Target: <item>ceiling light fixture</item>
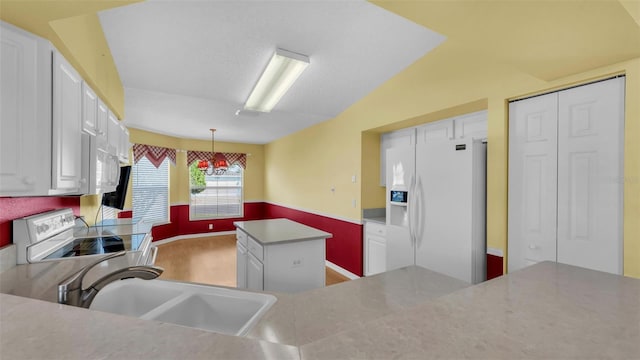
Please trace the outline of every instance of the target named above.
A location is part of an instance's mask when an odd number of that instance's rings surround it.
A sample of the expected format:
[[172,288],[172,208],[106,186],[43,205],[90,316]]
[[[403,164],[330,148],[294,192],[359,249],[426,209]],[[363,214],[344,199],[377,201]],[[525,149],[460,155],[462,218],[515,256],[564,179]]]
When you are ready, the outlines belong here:
[[223,153],[215,153],[214,146],[214,134],[217,129],[210,129],[212,138],[211,142],[212,150],[212,157],[210,161],[204,160],[200,160],[198,163],[198,167],[201,171],[206,173],[208,175],[223,175],[227,171],[228,167],[228,162],[226,158]]
[[264,112],[270,112],[310,63],[308,56],[303,55],[281,49],[277,49],[252,91],[244,106],[245,110]]

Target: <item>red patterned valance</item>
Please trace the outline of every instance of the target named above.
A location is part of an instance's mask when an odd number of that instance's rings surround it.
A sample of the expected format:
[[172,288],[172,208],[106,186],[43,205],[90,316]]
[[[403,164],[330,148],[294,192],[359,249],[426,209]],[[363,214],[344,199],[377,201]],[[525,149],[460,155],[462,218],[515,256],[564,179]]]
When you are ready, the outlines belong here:
[[[187,164],[189,165],[198,160],[208,160],[212,158],[212,153],[205,151],[193,151],[189,150],[187,153]],[[237,164],[244,169],[246,169],[246,154],[240,153],[222,153],[230,164]]]
[[175,165],[176,163],[176,150],[168,148],[139,144],[134,144],[133,146],[134,162],[137,163],[142,157],[146,157],[157,169],[161,165],[165,158],[169,158],[171,162]]

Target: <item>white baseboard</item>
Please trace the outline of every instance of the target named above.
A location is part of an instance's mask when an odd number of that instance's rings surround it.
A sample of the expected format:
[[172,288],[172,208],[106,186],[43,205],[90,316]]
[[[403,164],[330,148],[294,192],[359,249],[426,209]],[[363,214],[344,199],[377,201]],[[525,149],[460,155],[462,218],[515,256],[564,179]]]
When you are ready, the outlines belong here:
[[354,274],[347,270],[327,260],[325,260],[325,266],[352,280],[360,278],[359,276]]
[[220,232],[214,232],[195,234],[180,235],[165,239],[157,241],[153,241],[151,245],[161,245],[173,242],[174,241],[186,239],[206,237],[235,234],[235,231],[222,231]]
[[10,244],[1,248],[0,249],[0,273],[16,266],[17,262],[17,248],[15,244]]
[[487,247],[487,254],[500,257],[504,257],[503,250],[501,249]]

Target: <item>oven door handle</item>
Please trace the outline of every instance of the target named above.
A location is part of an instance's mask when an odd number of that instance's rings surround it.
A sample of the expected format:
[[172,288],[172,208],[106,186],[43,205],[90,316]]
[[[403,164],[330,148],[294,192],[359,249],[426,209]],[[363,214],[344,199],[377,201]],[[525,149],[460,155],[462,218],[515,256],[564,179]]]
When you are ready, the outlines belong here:
[[151,261],[148,261],[147,264],[153,266],[155,263],[157,256],[158,251],[158,247],[156,246],[152,246],[151,248],[151,252],[150,257]]

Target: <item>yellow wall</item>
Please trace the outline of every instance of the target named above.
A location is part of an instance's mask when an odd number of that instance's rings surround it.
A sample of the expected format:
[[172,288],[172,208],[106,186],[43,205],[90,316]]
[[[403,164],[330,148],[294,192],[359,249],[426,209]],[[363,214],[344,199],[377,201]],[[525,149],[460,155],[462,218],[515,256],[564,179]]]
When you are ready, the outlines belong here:
[[[482,107],[483,102],[488,110],[488,221],[487,226],[488,246],[507,252],[507,195],[508,131],[507,100],[520,96],[553,90],[617,73],[627,73],[625,127],[625,160],[624,275],[640,277],[640,169],[640,73],[640,61],[639,57],[575,74],[556,78],[559,70],[554,69],[541,78],[542,69],[536,67],[536,77],[510,64],[497,62],[487,57],[475,57],[471,67],[467,56],[456,58],[450,54],[464,55],[457,41],[448,41],[378,88],[334,119],[280,139],[266,146],[267,200],[289,206],[309,209],[351,219],[360,219],[360,207],[352,208],[350,199],[359,198],[364,207],[381,207],[384,203],[384,193],[376,186],[379,176],[379,165],[374,165],[379,156],[379,145],[372,137],[372,132],[386,131],[423,122],[446,118],[459,112],[451,109]],[[348,181],[352,173],[360,173],[361,187],[354,186]],[[640,46],[630,48],[628,53],[634,53]],[[328,190],[335,184],[335,195]]]
[[[375,133],[445,118],[476,107],[488,109],[488,143],[487,226],[488,246],[507,252],[507,227],[508,99],[556,89],[617,73],[626,73],[625,156],[624,275],[640,277],[640,139],[640,30],[636,5],[613,0],[598,3],[556,2],[427,2],[381,1],[376,4],[448,36],[446,42],[385,83],[335,118],[267,145],[267,200],[353,219],[360,219],[360,209],[351,207],[351,199],[359,197],[364,208],[384,206],[384,194],[376,184],[379,177],[379,144],[375,139]],[[354,187],[347,181],[353,172],[361,173],[361,185]],[[336,184],[336,194],[327,191],[332,184]]]
[[[211,140],[196,140],[173,137],[137,129],[130,129],[130,142],[172,148],[185,151],[178,151],[176,155],[176,166],[170,165],[170,204],[189,204],[189,173],[186,154],[186,150],[211,151]],[[264,201],[265,150],[263,145],[222,142],[215,141],[215,152],[247,153],[247,166],[244,172],[244,201]]]

